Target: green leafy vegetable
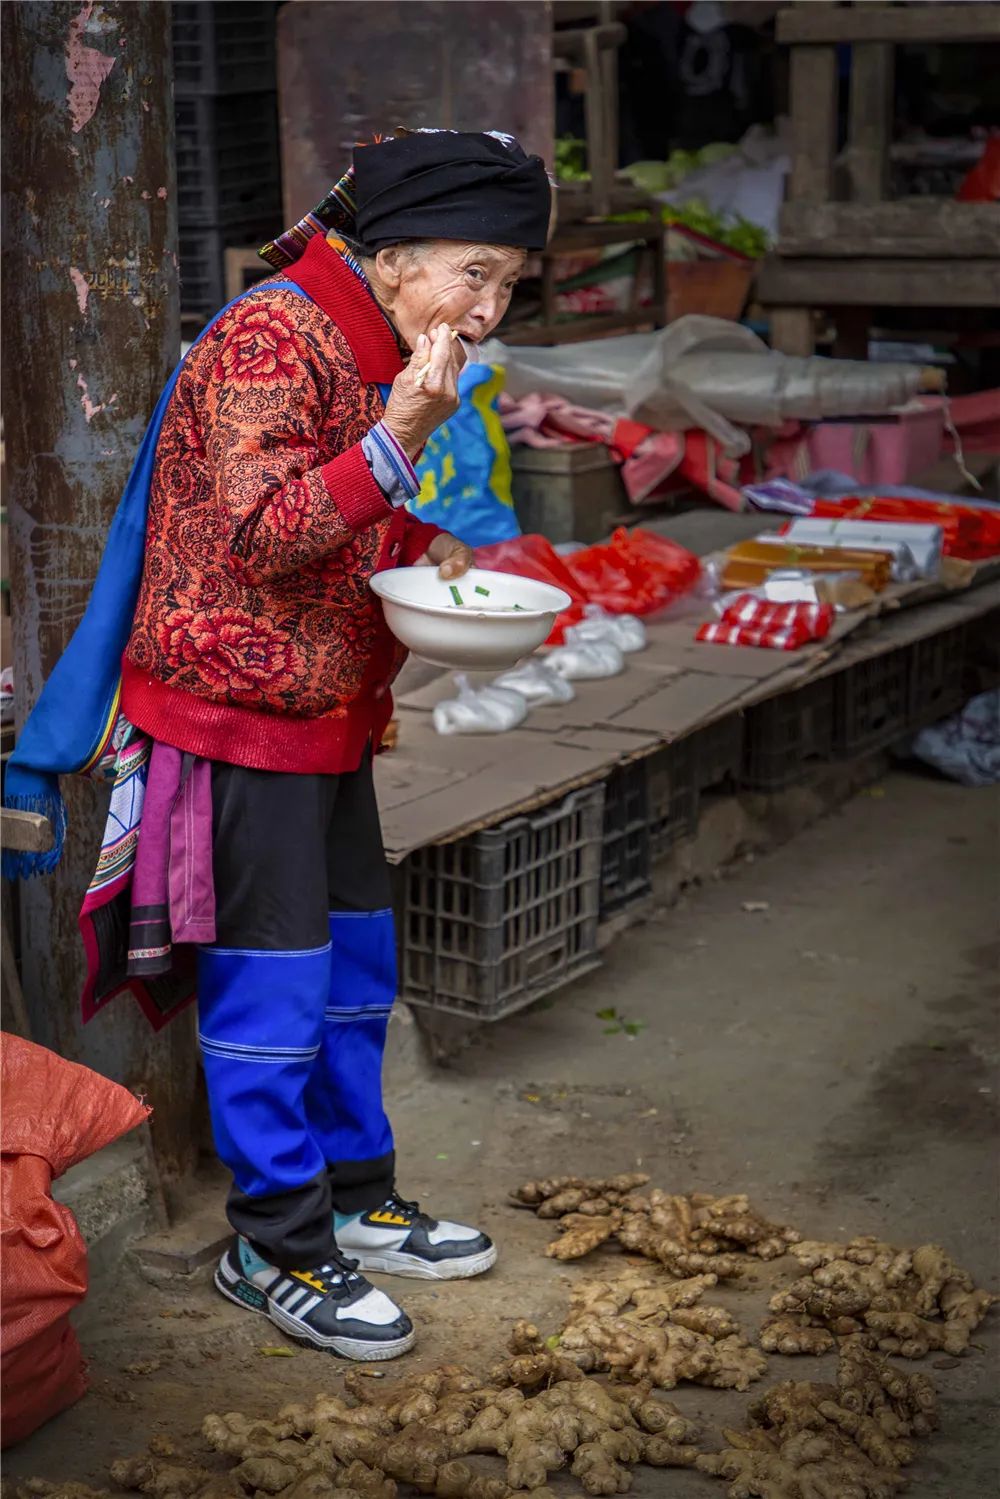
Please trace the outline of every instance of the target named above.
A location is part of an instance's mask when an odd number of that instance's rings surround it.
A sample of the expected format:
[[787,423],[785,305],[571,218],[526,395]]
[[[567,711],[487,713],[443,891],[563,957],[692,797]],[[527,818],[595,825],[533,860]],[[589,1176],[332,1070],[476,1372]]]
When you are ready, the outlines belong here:
[[490,597],[490,590],[479,585],[477,585],[474,590],[477,595],[484,597]]
[[765,229],[741,217],[729,222],[713,211],[703,199],[692,198],[679,205],[665,205],[662,210],[663,222],[668,225],[673,224],[687,228],[751,258],[762,258],[770,249],[770,239]]
[[460,591],[456,585],[451,585],[449,590],[454,604],[460,607],[464,605],[464,601],[460,592]]
[[590,181],[590,174],[587,168],[587,150],[585,141],[570,135],[558,138],[555,145],[554,161],[556,178],[565,181]]

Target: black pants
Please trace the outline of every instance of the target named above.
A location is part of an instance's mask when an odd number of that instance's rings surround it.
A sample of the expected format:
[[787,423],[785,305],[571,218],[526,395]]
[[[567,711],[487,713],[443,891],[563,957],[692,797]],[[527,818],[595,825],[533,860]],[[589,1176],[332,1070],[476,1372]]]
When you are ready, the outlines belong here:
[[355,1213],[381,1204],[392,1187],[395,1161],[391,1130],[382,1105],[380,1066],[396,981],[390,890],[368,755],[356,772],[337,776],[292,775],[213,764],[213,856],[217,911],[216,942],[199,952],[199,1024],[216,1146],[235,1177],[227,1208],[230,1221],[268,1260],[287,1269],[321,1264],[333,1247],[332,1210]]

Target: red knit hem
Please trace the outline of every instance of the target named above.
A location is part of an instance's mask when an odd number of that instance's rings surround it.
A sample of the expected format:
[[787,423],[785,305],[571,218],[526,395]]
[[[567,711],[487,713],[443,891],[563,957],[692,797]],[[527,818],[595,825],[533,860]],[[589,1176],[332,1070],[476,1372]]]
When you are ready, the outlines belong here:
[[343,717],[302,718],[260,712],[244,707],[213,702],[164,683],[135,667],[127,658],[122,661],[122,712],[131,723],[155,740],[204,758],[256,769],[303,774],[341,774],[358,769],[369,741],[377,747],[392,714],[392,697],[370,698],[353,705]]
[[443,534],[442,529],[433,523],[420,521],[408,516],[409,521],[403,539],[402,562],[404,566],[412,566],[419,562],[438,535]]
[[392,516],[393,510],[371,473],[361,445],[357,444],[322,466],[321,475],[329,495],[352,530],[359,532]]

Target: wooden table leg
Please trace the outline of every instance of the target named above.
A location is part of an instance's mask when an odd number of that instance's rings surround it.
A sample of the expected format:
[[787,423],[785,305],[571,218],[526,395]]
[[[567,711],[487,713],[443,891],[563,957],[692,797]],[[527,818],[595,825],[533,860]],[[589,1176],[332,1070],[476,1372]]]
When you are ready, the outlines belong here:
[[27,1040],[31,1040],[31,1032],[15,957],[14,948],[10,927],[11,898],[9,890],[5,889],[2,916],[0,920],[0,938],[2,945],[0,956],[0,976],[2,980],[2,1009],[3,1029],[18,1035]]
[[808,357],[815,353],[815,325],[812,311],[808,308],[782,307],[769,309],[772,348],[778,352],[790,355]]

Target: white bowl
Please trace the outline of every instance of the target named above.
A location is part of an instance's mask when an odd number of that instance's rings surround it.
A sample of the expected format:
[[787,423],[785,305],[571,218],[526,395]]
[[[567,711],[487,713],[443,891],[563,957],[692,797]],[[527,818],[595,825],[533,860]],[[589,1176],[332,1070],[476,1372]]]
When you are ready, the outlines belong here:
[[370,586],[382,601],[386,622],[397,639],[422,660],[449,669],[492,670],[510,668],[546,641],[557,615],[573,602],[564,591],[548,584],[514,575],[474,568],[457,580],[442,580],[435,567],[410,567],[381,572],[372,577]]

